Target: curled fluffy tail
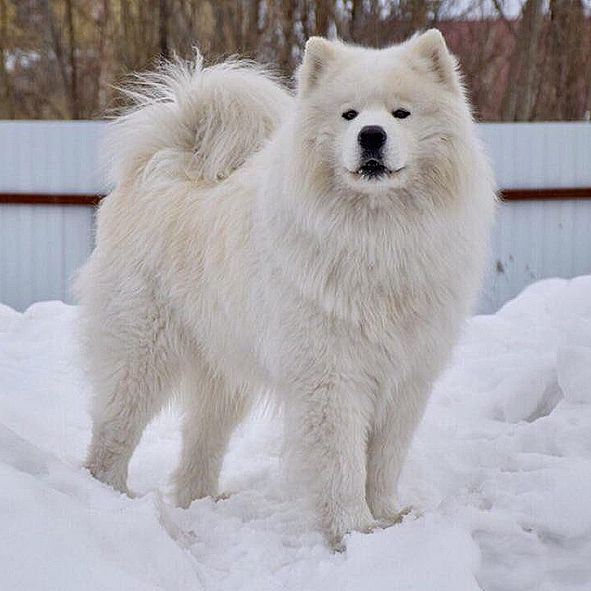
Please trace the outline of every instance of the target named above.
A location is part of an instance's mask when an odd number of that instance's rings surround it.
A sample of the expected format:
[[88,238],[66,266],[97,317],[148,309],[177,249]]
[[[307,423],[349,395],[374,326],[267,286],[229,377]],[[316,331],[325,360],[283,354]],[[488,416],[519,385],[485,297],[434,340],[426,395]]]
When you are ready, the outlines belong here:
[[216,181],[226,177],[239,167],[251,155],[261,148],[277,127],[290,106],[291,98],[285,89],[265,70],[248,62],[233,60],[207,68],[203,68],[201,55],[197,55],[192,62],[178,60],[164,64],[158,71],[136,75],[131,86],[122,90],[132,103],[130,110],[112,123],[104,146],[112,183],[118,184],[156,170],[170,178]]

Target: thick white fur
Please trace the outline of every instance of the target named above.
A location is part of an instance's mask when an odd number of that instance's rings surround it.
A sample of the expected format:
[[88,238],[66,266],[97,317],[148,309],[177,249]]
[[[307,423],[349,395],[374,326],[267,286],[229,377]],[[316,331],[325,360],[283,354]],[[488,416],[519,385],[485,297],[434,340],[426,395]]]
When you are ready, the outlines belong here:
[[[422,415],[432,383],[446,363],[479,282],[494,205],[494,187],[451,56],[438,32],[430,31],[399,46],[376,51],[313,38],[308,44],[295,99],[253,65],[234,63],[203,69],[200,63],[169,65],[164,73],[139,78],[143,88],[132,90],[138,107],[113,125],[110,141],[116,190],[103,201],[98,216],[97,247],[78,280],[90,372],[95,392],[93,437],[86,465],[96,477],[125,492],[128,461],[147,424],[176,388],[181,389],[185,412],[182,459],[175,475],[177,502],[185,508],[195,498],[216,494],[221,463],[230,435],[263,390],[272,391],[285,408],[287,440],[294,472],[304,477],[328,541],[338,548],[345,533],[397,521],[396,483],[413,433]],[[392,158],[404,159],[404,170],[383,180],[367,180],[348,172],[357,137],[340,113],[354,107],[365,122],[387,125]],[[413,113],[406,120],[389,120],[386,115],[402,106]]]

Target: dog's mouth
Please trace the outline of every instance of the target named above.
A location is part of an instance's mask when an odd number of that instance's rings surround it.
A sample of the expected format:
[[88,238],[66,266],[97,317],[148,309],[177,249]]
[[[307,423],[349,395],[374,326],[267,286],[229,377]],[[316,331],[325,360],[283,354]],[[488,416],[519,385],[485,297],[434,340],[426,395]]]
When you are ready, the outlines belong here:
[[363,163],[361,167],[357,170],[357,174],[369,179],[379,178],[388,175],[392,172],[388,168],[379,161],[375,159],[370,159]]
[[401,171],[405,168],[404,166],[394,170],[387,168],[380,160],[374,159],[369,159],[362,164],[353,174],[365,179],[374,180],[380,179],[386,177],[388,177]]

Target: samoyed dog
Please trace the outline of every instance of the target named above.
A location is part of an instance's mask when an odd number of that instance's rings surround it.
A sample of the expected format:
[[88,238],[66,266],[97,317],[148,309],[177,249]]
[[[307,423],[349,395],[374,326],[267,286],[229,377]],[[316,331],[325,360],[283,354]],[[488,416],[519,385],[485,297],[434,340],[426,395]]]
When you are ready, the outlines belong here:
[[339,549],[347,532],[392,524],[399,519],[396,489],[401,468],[433,383],[445,366],[479,284],[495,202],[494,181],[477,134],[455,62],[438,30],[432,30],[380,51],[312,37],[307,43],[294,97],[263,69],[236,60],[204,69],[201,63],[173,63],[156,73],[143,75],[129,93],[136,105],[113,124],[108,142],[114,188],[98,211],[97,247],[78,278],[87,363],[94,391],[93,432],[86,466],[96,478],[125,493],[129,460],[148,423],[176,391],[184,409],[182,456],[175,477],[177,505],[185,508],[195,499],[217,495],[220,469],[232,431],[258,401],[270,392],[284,410],[288,468],[306,488],[328,543]]

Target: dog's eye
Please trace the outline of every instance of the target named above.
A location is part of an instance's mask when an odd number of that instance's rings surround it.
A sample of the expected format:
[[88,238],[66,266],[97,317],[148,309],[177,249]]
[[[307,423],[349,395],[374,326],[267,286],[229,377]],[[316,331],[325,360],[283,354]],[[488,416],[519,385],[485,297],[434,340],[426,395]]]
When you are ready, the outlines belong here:
[[404,119],[408,117],[411,113],[408,110],[401,108],[392,112],[392,115],[396,118],[400,119]]
[[353,119],[358,116],[358,112],[352,109],[345,111],[342,115],[343,118],[348,121]]

